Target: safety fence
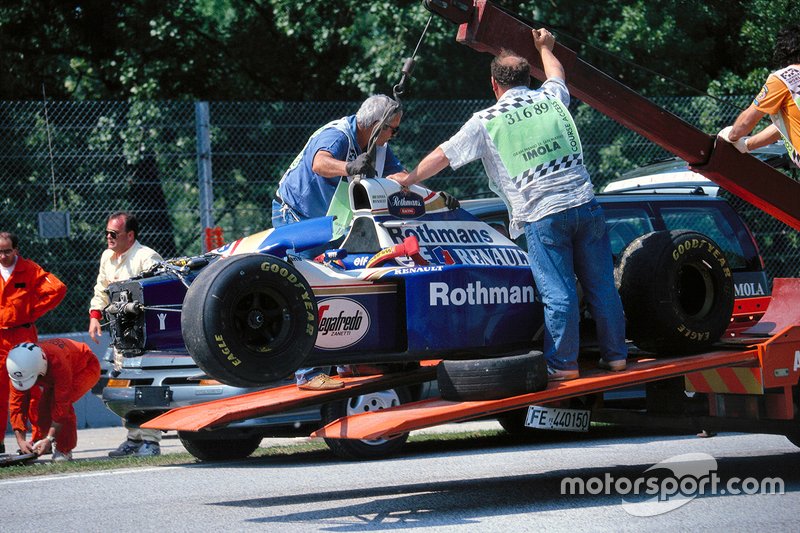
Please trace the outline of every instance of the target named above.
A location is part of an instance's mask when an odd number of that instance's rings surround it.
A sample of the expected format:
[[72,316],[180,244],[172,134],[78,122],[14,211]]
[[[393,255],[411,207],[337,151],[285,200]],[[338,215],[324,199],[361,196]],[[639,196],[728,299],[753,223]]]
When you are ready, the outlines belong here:
[[[227,241],[270,227],[271,203],[280,176],[314,130],[330,120],[356,112],[359,102],[50,101],[1,101],[0,110],[0,181],[3,190],[0,231],[14,231],[20,238],[21,252],[58,276],[70,287],[64,303],[38,323],[42,332],[81,331],[88,326],[87,310],[104,244],[103,232],[106,216],[117,209],[135,212],[141,220],[140,240],[166,257],[200,254],[207,227],[220,227],[221,234],[209,236]],[[627,171],[670,154],[578,101],[571,104],[582,140],[586,161],[597,189]],[[458,130],[473,112],[490,104],[489,100],[431,101],[408,100],[400,132],[392,142],[393,149],[410,169],[427,153]],[[757,210],[733,200],[755,232],[771,276],[800,276],[799,233]],[[654,100],[660,105],[710,134],[730,123],[749,98],[732,98],[727,103],[704,98],[675,97]],[[431,188],[445,190],[462,199],[490,194],[481,163],[473,163],[455,171],[446,171],[427,183]]]

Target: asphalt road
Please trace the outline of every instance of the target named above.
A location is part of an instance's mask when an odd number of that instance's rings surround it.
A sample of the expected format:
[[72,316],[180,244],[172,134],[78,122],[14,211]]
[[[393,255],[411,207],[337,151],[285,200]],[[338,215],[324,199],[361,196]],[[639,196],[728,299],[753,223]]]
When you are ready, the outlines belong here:
[[[781,436],[725,434],[709,439],[678,435],[649,434],[605,428],[585,436],[550,435],[533,442],[507,436],[409,444],[401,456],[376,462],[345,462],[319,451],[227,463],[132,469],[0,481],[3,531],[30,529],[68,531],[380,531],[384,530],[487,531],[796,531],[800,504],[800,451]],[[623,491],[645,475],[650,482],[659,471],[663,497],[676,479],[684,483],[687,494],[683,500],[669,499],[659,502],[654,495],[623,496],[615,487]],[[562,495],[563,479],[577,476],[597,494]],[[766,486],[770,478],[779,479],[785,494],[731,494],[725,486],[753,492]],[[703,478],[718,477],[717,489],[698,496],[694,489]],[[658,463],[685,454],[688,461],[645,472]]]

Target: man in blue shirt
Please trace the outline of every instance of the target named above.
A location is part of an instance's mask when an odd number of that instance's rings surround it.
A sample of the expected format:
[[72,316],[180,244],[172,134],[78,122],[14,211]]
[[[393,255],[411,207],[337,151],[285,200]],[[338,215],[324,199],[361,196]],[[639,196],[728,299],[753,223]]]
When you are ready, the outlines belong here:
[[[396,101],[384,95],[374,95],[364,101],[356,114],[333,121],[323,126],[314,133],[280,180],[272,215],[273,228],[311,218],[325,216],[340,180],[345,176],[364,175],[368,177],[387,177],[407,174],[400,162],[387,145],[388,141],[397,133],[403,115]],[[371,135],[387,112],[390,117],[378,134],[374,162],[366,152]]]
[[[337,187],[343,177],[361,175],[368,177],[405,177],[407,173],[400,162],[387,145],[388,141],[398,132],[402,114],[397,102],[385,95],[372,95],[363,102],[356,114],[332,121],[314,132],[281,179],[273,204],[272,219],[273,227],[278,227],[308,219],[326,215]],[[295,373],[298,387],[308,390],[329,390],[343,387],[343,381],[332,378],[317,368],[300,368]],[[381,123],[384,116],[388,117],[377,134],[374,157],[366,152],[374,131]],[[316,255],[320,250],[309,250],[306,255]]]

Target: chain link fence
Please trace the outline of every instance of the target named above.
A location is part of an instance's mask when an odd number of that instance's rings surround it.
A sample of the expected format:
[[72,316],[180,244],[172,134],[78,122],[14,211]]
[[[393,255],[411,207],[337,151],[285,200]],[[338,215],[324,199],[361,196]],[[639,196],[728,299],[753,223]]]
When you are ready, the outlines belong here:
[[[20,237],[20,251],[59,277],[69,288],[65,302],[38,322],[41,333],[79,331],[88,327],[87,310],[105,241],[103,235],[107,214],[121,209],[135,212],[141,219],[140,241],[168,257],[197,254],[203,250],[203,226],[221,226],[226,242],[271,226],[271,203],[280,176],[314,130],[330,120],[356,112],[360,102],[211,102],[206,106],[192,102],[157,101],[141,102],[103,101],[59,102],[0,101],[0,181],[3,189],[0,231],[13,231]],[[627,170],[669,155],[659,147],[579,102],[572,103],[587,163],[597,189]],[[411,168],[429,151],[457,131],[473,112],[493,103],[487,100],[433,101],[407,101],[401,131],[391,144],[402,161]],[[796,231],[733,198],[758,239],[770,276],[800,276],[800,245]],[[655,102],[705,131],[714,132],[733,121],[739,109],[749,103],[746,97],[721,102],[703,98],[659,98]],[[432,189],[444,189],[463,199],[490,194],[481,164],[475,162],[456,171],[447,170],[427,183]],[[211,152],[197,136],[207,129]],[[49,220],[55,227],[40,223]]]

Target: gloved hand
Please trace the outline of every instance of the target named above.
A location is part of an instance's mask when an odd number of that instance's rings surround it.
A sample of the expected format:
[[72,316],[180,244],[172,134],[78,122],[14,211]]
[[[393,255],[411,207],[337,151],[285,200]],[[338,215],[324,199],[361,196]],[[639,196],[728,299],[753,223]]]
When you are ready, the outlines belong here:
[[454,210],[460,207],[460,202],[453,196],[443,191],[439,192],[439,194],[444,201],[446,207],[450,210]]
[[376,177],[376,171],[373,165],[371,158],[368,153],[362,153],[353,160],[346,163],[346,171],[348,176],[362,175],[368,178]]
[[747,139],[751,136],[745,136],[741,137],[735,141],[733,141],[728,137],[732,129],[732,125],[727,127],[722,129],[718,134],[718,136],[727,142],[733,144],[736,149],[742,153],[749,153],[750,151],[746,144]]

